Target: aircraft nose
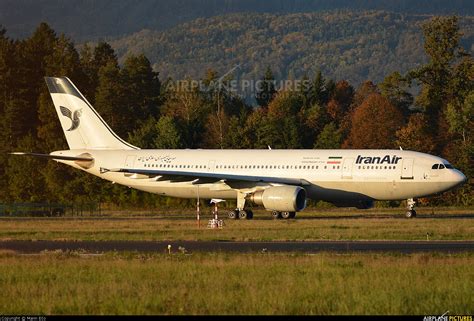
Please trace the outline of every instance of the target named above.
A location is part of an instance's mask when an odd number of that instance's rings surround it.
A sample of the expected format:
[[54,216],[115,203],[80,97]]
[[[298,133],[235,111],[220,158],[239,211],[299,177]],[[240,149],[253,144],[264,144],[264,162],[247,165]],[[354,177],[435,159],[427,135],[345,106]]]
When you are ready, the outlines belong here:
[[467,181],[467,177],[461,172],[457,170],[453,173],[454,175],[454,181],[456,182],[456,186],[465,183]]

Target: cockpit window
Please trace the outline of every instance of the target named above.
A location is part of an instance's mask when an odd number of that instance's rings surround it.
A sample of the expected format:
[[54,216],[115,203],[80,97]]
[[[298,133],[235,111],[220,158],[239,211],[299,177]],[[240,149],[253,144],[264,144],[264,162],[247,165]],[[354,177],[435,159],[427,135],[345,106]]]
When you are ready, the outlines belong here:
[[454,169],[454,168],[451,164],[447,163],[449,164],[436,164],[432,165],[432,169],[443,169],[445,168],[450,169]]

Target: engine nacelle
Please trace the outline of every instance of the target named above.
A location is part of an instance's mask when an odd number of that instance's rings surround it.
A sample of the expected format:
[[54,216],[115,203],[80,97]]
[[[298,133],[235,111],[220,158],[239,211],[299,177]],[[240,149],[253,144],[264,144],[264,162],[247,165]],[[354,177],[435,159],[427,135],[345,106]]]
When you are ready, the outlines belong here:
[[304,188],[297,186],[274,186],[264,190],[258,191],[250,195],[249,200],[255,204],[264,206],[267,210],[295,212],[303,210],[306,206],[306,192]]

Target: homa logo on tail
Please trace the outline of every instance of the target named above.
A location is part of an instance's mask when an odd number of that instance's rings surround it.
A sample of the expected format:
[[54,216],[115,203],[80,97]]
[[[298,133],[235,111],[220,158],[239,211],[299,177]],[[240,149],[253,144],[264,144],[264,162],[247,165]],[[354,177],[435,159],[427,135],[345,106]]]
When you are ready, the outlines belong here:
[[63,115],[71,120],[72,123],[71,126],[67,131],[72,131],[78,128],[80,123],[80,119],[79,118],[82,114],[82,109],[77,110],[73,112],[66,107],[62,106],[60,106],[60,110],[62,114]]

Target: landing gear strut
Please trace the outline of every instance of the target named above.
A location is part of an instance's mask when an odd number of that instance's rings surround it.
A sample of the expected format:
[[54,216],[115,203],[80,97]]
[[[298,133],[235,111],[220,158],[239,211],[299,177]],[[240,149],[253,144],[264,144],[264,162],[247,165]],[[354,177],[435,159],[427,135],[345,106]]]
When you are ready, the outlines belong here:
[[416,211],[414,210],[415,204],[416,206],[416,201],[412,198],[408,199],[407,200],[407,211],[405,214],[405,215],[407,218],[411,218],[416,217]]
[[245,194],[239,192],[237,198],[237,208],[228,212],[228,217],[231,219],[252,219],[253,217],[253,211],[249,209],[245,209],[245,204],[246,200],[245,198]]

